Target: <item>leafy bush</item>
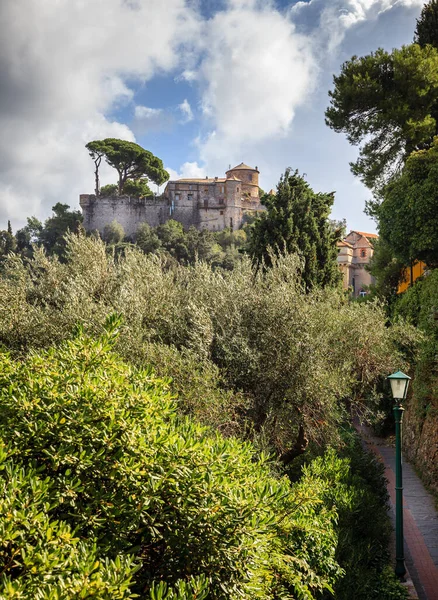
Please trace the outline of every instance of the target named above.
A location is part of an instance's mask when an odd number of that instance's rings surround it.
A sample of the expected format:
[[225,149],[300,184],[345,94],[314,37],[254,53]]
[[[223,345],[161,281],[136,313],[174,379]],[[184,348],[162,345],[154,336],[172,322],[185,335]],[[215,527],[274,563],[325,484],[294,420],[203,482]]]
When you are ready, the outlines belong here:
[[[0,281],[0,341],[16,353],[61,342],[79,321],[95,334],[99,334],[108,314],[115,311],[123,315],[124,323],[117,345],[118,351],[139,365],[152,361],[163,376],[172,376],[172,360],[177,366],[173,389],[180,394],[179,404],[184,413],[194,411],[200,420],[211,423],[211,407],[217,402],[228,411],[217,421],[222,429],[227,418],[246,432],[251,429],[272,448],[285,455],[294,448],[302,431],[303,448],[309,440],[323,445],[337,436],[337,426],[351,406],[375,411],[379,398],[378,385],[389,372],[406,364],[399,349],[402,340],[407,348],[413,339],[410,328],[387,327],[383,309],[377,304],[361,305],[347,302],[336,290],[314,291],[305,295],[300,285],[299,260],[293,255],[278,258],[266,273],[256,273],[245,259],[232,271],[212,270],[206,263],[197,263],[192,267],[175,266],[167,269],[159,258],[129,247],[118,257],[108,253],[101,240],[70,235],[68,239],[65,265],[36,249],[33,259],[26,263],[14,255],[6,259]],[[207,372],[215,398],[198,401],[197,384]],[[190,372],[199,373],[191,385]],[[166,236],[175,234],[169,225]]]
[[[138,370],[122,362],[111,350],[116,340],[116,322],[113,318],[105,333],[95,342],[82,334],[58,348],[31,354],[25,361],[15,361],[3,352],[0,356],[0,440],[10,442],[9,453],[13,470],[2,496],[6,514],[13,513],[15,536],[3,535],[1,560],[0,597],[17,588],[29,597],[36,586],[30,579],[36,566],[41,598],[56,598],[55,572],[59,578],[57,585],[69,585],[73,596],[81,577],[91,590],[80,597],[127,598],[133,593],[177,600],[194,598],[196,590],[214,600],[235,597],[254,599],[313,597],[334,583],[342,572],[334,559],[336,511],[323,506],[322,497],[328,493],[329,482],[312,474],[291,488],[286,478],[273,479],[266,458],[257,458],[250,444],[222,437],[179,416],[167,385],[147,370]],[[27,498],[24,512],[14,499],[19,489]]]
[[143,179],[133,180],[128,179],[125,183],[123,187],[123,193],[132,196],[140,198],[143,197],[153,197],[153,193],[148,184],[148,180],[144,178]]
[[82,541],[65,521],[52,517],[53,501],[53,486],[47,473],[43,473],[42,477],[37,474],[42,469],[25,468],[15,465],[16,451],[10,451],[1,440],[0,445],[0,548],[0,595],[2,599],[25,598],[40,600],[63,598],[104,598],[125,599],[134,597],[130,591],[131,579],[135,571],[132,559],[128,556],[116,556],[114,560],[106,558],[98,549],[93,539]]
[[344,577],[338,581],[335,587],[336,600],[404,600],[407,596],[405,590],[401,587],[393,571],[389,569],[389,556],[388,547],[390,539],[391,527],[388,514],[388,496],[384,476],[384,466],[371,453],[364,451],[357,435],[346,431],[343,435],[345,445],[339,457],[331,450],[304,468],[305,475],[326,479],[330,485],[324,498],[328,508],[335,508],[338,514],[337,530],[338,534],[338,543],[336,551],[336,558],[345,571]]
[[104,226],[103,237],[104,241],[110,244],[116,244],[120,243],[124,239],[125,235],[124,229],[122,225],[115,220],[110,223]]
[[118,195],[118,185],[116,184],[106,184],[100,188],[100,195],[103,196],[113,196]]
[[402,295],[398,298],[394,312],[394,320],[401,317],[419,327],[424,334],[421,344],[415,371],[415,377],[413,383],[413,391],[417,402],[425,409],[430,403],[438,409],[438,373],[436,369],[436,361],[438,354],[438,269],[433,269],[430,274],[419,280]]

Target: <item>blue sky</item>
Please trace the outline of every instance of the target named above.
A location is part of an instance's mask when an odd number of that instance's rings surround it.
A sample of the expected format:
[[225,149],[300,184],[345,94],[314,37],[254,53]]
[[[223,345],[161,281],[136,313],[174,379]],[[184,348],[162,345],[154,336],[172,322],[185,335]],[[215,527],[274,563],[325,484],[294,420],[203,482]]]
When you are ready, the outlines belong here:
[[[89,140],[114,137],[134,140],[161,158],[173,178],[181,176],[222,176],[229,165],[243,161],[260,169],[263,189],[274,188],[286,166],[299,169],[316,191],[336,191],[333,218],[346,218],[350,229],[375,231],[374,223],[362,212],[370,193],[350,173],[349,162],[355,159],[357,149],[350,147],[343,136],[330,131],[323,122],[333,75],[352,54],[366,54],[380,46],[388,49],[412,42],[416,21],[423,4],[422,0],[312,0],[296,2],[281,0],[89,0],[85,5],[82,0],[7,0],[0,5],[1,22],[8,24],[0,41],[0,123],[3,134],[0,143],[0,227],[4,227],[8,217],[17,228],[32,214],[45,219],[56,201],[64,201],[77,209],[79,194],[93,192],[93,168],[84,146]],[[103,183],[113,182],[115,175],[109,168],[103,171]]]

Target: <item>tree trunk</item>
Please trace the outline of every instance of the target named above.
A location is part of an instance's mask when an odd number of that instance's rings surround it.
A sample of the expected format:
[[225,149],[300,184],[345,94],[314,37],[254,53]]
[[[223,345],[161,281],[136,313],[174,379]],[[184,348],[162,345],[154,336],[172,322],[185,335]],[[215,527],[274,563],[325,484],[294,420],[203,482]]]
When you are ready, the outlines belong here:
[[295,458],[304,453],[308,445],[308,440],[305,436],[304,428],[302,423],[299,428],[298,436],[296,441],[293,447],[289,450],[284,453],[280,456],[280,460],[286,465],[290,464]]
[[96,197],[99,196],[100,191],[99,174],[99,168],[102,158],[101,156],[94,161],[95,163],[95,191]]

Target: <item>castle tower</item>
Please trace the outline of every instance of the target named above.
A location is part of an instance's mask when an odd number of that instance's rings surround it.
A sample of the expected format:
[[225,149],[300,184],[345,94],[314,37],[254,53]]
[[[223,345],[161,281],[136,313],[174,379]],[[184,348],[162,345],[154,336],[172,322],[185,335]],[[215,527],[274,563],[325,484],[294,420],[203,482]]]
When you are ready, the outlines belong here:
[[242,182],[242,191],[243,195],[248,195],[253,198],[259,198],[259,171],[257,167],[253,168],[247,165],[243,163],[243,162],[226,172],[226,178],[231,179],[235,178]]

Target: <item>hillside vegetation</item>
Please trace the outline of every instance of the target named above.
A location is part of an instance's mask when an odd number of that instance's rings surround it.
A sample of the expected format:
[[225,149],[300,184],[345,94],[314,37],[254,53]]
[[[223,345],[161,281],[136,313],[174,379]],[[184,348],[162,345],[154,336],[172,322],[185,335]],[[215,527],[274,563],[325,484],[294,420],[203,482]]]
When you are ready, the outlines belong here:
[[130,247],[117,255],[98,239],[70,234],[63,263],[37,249],[29,259],[10,254],[3,264],[0,282],[0,379],[1,501],[3,518],[0,533],[0,598],[145,598],[173,600],[212,598],[308,599],[317,598],[396,600],[405,597],[387,566],[389,528],[381,466],[365,455],[347,425],[351,408],[378,414],[382,378],[405,361],[417,342],[411,327],[386,327],[384,311],[376,304],[349,303],[337,289],[305,291],[300,284],[300,259],[293,255],[274,257],[272,269],[257,272],[245,258],[233,271],[215,270],[200,262],[190,267],[174,265]]

